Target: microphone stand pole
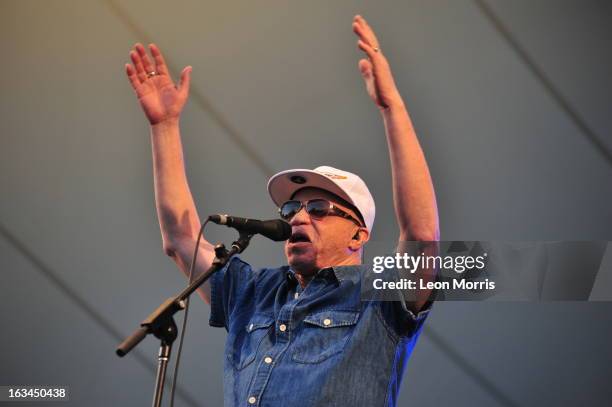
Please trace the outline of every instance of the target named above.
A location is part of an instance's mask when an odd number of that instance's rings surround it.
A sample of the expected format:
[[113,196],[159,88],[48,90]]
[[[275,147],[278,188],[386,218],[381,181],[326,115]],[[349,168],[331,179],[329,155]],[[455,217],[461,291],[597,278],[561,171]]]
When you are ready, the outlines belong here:
[[158,365],[153,402],[153,407],[161,407],[166,371],[171,352],[172,344],[177,337],[178,331],[173,315],[177,312],[186,308],[185,300],[214,273],[223,268],[234,254],[241,253],[246,249],[253,235],[240,232],[239,238],[233,243],[229,252],[223,244],[217,244],[214,249],[215,257],[210,268],[199,276],[181,292],[177,295],[166,300],[140,324],[140,328],[136,330],[117,347],[116,352],[118,356],[123,357],[142,341],[148,334],[152,334],[161,341],[158,357]]

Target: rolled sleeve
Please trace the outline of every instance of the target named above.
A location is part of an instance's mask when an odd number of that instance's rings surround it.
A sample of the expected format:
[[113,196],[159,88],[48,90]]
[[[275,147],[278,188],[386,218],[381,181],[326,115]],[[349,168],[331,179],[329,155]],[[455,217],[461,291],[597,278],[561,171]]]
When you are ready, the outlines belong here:
[[[395,289],[389,288],[378,290],[370,297],[380,300],[380,313],[388,329],[391,329],[393,336],[404,337],[411,337],[417,335],[421,329],[431,310],[437,293],[437,289],[432,289],[428,295],[428,299],[420,308],[417,312],[413,311],[415,304],[419,299],[420,291],[416,289],[407,287],[404,289]],[[370,272],[368,276],[373,276],[387,282],[401,282],[405,280],[411,280],[416,282],[423,275],[416,275],[411,271],[405,268],[390,267],[380,272],[374,273]],[[440,275],[436,274],[436,280]]]
[[250,289],[253,289],[253,273],[250,265],[242,260],[237,256],[233,256],[223,268],[212,275],[210,279],[211,293],[211,311],[209,321],[209,325],[215,327],[223,327],[228,329],[231,316],[241,304],[239,300],[245,297]]
[[429,301],[415,314],[409,307],[405,301],[383,301],[380,308],[382,316],[385,321],[393,330],[395,334],[401,337],[413,336],[421,329],[430,312],[433,305],[433,301]]

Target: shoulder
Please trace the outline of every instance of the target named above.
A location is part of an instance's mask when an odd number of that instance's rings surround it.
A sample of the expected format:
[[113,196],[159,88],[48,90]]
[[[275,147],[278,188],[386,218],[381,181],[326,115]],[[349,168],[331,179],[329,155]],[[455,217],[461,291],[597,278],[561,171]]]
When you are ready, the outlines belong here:
[[269,283],[286,278],[286,276],[289,271],[289,266],[269,267],[254,268],[251,264],[247,262],[237,255],[234,255],[223,268],[221,274],[231,274],[233,277],[241,280],[246,279],[253,280],[256,284]]

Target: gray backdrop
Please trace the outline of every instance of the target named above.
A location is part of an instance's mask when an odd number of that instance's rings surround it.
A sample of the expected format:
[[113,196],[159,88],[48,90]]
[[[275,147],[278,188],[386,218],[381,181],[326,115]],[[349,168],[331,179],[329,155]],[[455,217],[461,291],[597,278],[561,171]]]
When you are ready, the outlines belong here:
[[[126,1],[1,1],[0,6],[0,43],[2,58],[0,127],[0,283],[2,338],[0,384],[69,384],[74,406],[147,405],[151,398],[157,342],[151,338],[125,360],[114,356],[115,345],[164,299],[179,290],[186,281],[171,260],[164,255],[155,211],[148,126],[123,72],[130,47],[137,41],[156,41],[176,73],[186,65],[193,65],[192,95],[181,120],[188,178],[201,216],[220,211],[262,218],[274,217],[276,211],[264,190],[268,176],[279,170],[328,164],[359,173],[370,186],[378,207],[373,239],[395,239],[388,156],[381,119],[365,92],[356,66],[360,56],[350,22],[354,14],[362,13],[375,28],[410,111],[430,165],[438,198],[442,240],[612,240],[612,157],[611,2],[599,1],[459,1],[293,2]],[[510,406],[610,404],[611,303],[447,303],[437,303],[405,373],[399,405]],[[208,307],[195,297],[183,357],[179,405],[222,405],[222,354],[225,331],[208,327]],[[282,245],[256,238],[245,258],[256,266],[282,264]],[[207,235],[211,241],[231,239],[232,232],[211,226]]]

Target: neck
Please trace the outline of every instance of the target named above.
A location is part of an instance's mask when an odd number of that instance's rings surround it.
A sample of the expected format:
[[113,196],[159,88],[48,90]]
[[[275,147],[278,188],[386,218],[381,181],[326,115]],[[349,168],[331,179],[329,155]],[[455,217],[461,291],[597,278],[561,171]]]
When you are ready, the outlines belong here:
[[303,289],[304,289],[313,277],[315,275],[305,275],[299,272],[296,272],[295,276],[299,283],[302,288]]

